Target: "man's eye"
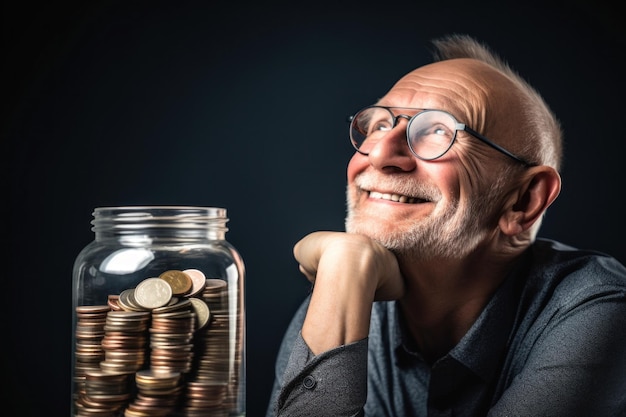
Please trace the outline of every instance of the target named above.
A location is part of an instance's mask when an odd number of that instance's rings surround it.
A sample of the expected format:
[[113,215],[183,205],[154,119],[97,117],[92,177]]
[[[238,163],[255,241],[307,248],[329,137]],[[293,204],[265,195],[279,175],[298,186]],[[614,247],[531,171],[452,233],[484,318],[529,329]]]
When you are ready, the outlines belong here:
[[387,122],[382,121],[380,122],[374,123],[371,128],[371,130],[372,132],[377,131],[387,131],[391,130],[392,127],[391,124]]
[[430,135],[434,135],[441,136],[450,137],[452,136],[452,132],[447,126],[439,124],[430,127],[423,132],[423,134]]

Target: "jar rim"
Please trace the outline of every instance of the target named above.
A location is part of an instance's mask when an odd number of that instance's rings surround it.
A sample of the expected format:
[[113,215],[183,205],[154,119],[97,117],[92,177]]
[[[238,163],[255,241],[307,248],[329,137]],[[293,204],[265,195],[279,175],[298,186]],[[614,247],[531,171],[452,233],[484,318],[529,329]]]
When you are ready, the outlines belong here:
[[226,217],[227,209],[219,207],[184,206],[170,206],[162,205],[154,206],[145,205],[141,206],[121,206],[99,207],[94,209],[92,223],[94,231],[107,230],[128,230],[150,228],[200,229],[210,228],[215,229],[228,230],[224,225],[230,220]]
[[226,209],[222,207],[210,206],[175,205],[127,205],[123,206],[103,206],[94,208],[93,215],[108,212],[112,213],[123,212],[127,212],[156,211],[169,211],[204,212],[208,215],[212,215],[221,217],[226,215]]

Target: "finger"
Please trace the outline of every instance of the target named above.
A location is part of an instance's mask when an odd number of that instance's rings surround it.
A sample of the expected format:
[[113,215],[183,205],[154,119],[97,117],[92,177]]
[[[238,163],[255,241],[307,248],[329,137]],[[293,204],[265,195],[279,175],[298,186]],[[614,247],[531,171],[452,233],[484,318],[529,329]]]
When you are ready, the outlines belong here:
[[294,247],[293,253],[295,258],[304,270],[315,275],[317,270],[323,247],[323,238],[328,234],[325,232],[313,232],[300,240]]
[[315,283],[316,271],[309,271],[305,269],[301,264],[299,267],[300,272],[312,283]]

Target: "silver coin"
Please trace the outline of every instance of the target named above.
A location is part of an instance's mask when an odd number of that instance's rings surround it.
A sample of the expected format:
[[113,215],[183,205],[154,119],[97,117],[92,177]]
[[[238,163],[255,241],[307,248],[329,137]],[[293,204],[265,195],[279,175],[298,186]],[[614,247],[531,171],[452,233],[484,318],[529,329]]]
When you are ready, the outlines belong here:
[[134,291],[134,300],[141,306],[148,309],[152,309],[164,306],[172,299],[172,288],[165,280],[155,277],[144,280],[138,284]]

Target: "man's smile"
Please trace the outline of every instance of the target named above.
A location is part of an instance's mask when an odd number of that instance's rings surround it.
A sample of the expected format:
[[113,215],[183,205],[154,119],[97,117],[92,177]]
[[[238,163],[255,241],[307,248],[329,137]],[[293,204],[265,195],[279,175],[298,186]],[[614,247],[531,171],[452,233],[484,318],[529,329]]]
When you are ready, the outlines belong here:
[[376,199],[386,200],[396,202],[410,204],[423,203],[427,201],[425,200],[414,197],[398,194],[363,190],[368,193],[369,198]]

